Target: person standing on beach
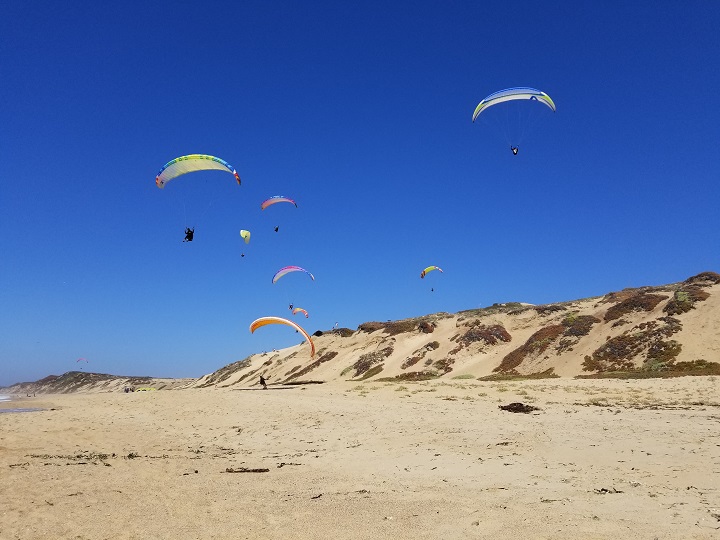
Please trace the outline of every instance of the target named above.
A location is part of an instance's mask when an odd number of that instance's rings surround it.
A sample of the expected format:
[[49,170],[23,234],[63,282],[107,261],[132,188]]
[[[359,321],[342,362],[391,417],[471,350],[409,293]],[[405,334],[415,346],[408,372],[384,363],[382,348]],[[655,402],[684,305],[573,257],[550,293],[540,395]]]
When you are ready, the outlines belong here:
[[260,380],[260,384],[265,390],[267,389],[266,380],[261,374],[259,380]]

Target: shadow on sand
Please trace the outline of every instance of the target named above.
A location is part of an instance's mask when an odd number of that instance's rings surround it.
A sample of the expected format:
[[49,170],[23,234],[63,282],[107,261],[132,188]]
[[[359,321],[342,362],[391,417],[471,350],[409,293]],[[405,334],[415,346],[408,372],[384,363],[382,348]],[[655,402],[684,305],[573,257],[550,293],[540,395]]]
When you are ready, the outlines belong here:
[[285,390],[294,389],[294,387],[290,386],[273,387],[269,386],[268,385],[267,389],[259,388],[235,388],[231,390],[238,391],[249,391],[270,390]]

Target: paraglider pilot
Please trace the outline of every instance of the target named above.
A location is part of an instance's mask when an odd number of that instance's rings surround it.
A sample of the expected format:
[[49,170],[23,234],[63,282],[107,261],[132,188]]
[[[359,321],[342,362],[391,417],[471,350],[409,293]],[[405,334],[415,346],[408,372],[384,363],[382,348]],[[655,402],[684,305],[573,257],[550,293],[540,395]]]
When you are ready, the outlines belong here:
[[513,155],[517,155],[519,150],[519,148],[515,146],[511,146],[511,150],[513,154]]
[[261,374],[259,378],[260,384],[263,388],[263,389],[267,389],[266,380]]
[[191,230],[191,228],[186,228],[185,231],[185,238],[182,242],[189,242],[193,241],[194,231],[194,226]]

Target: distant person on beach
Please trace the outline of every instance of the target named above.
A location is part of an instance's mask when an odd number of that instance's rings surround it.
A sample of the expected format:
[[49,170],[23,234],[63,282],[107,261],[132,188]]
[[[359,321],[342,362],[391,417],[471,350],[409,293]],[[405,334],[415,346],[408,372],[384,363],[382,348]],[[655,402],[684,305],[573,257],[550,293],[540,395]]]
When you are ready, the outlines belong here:
[[517,155],[519,150],[519,148],[517,147],[511,146],[511,150],[513,154],[513,155]]
[[192,242],[193,240],[194,232],[194,228],[186,228],[185,231],[185,238],[182,242]]
[[262,375],[259,377],[260,383],[260,385],[264,388],[262,389],[267,389],[266,380]]

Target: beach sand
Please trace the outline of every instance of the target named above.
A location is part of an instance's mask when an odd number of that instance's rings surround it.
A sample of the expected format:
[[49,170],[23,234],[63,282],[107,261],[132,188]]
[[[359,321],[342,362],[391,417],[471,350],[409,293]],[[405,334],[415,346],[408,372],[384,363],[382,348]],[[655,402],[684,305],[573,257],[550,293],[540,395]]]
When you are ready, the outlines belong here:
[[[44,411],[0,414],[0,539],[204,538],[331,538],[654,539],[720,538],[720,390],[714,377],[688,377],[666,380],[550,380],[490,383],[473,380],[450,380],[415,383],[334,383],[291,387],[191,389],[150,392],[43,395],[0,404],[1,408],[40,407]],[[519,401],[541,409],[528,415],[502,411],[497,406]]]

